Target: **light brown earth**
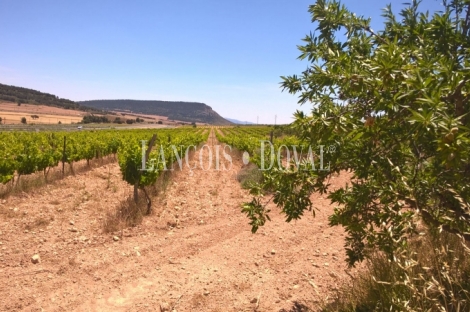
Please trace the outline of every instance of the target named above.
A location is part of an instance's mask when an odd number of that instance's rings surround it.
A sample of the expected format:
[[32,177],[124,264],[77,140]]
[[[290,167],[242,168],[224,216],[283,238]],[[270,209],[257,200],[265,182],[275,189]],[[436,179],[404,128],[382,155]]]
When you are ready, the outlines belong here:
[[0,101],[0,110],[4,111],[28,113],[33,113],[50,114],[54,115],[73,116],[77,116],[86,114],[85,112],[74,110],[70,110],[57,107],[43,105],[23,104],[19,106],[13,102]]
[[[86,113],[80,111],[70,110],[54,107],[41,105],[23,104],[19,106],[15,103],[11,102],[0,102],[0,115],[3,124],[20,124],[22,116],[26,118],[28,124],[32,123],[39,124],[56,124],[60,121],[65,124],[76,123],[81,121]],[[33,120],[30,115],[36,115],[40,117]]]
[[[0,101],[0,116],[2,119],[2,124],[20,124],[22,116],[26,118],[28,124],[58,124],[59,120],[63,124],[79,123],[87,113],[83,111],[71,110],[50,106],[43,105],[23,104],[19,106],[13,102]],[[114,120],[114,118],[119,117],[124,121],[127,119],[135,119],[137,116],[145,120],[145,122],[156,122],[160,121],[165,125],[171,125],[190,124],[187,122],[183,122],[175,120],[168,120],[168,117],[153,115],[136,114],[125,112],[119,112],[115,111],[116,115],[106,115],[110,120]],[[36,115],[40,118],[34,119],[31,116]]]
[[[118,242],[112,239],[121,233],[102,233],[107,212],[114,211],[133,191],[122,179],[118,165],[114,162],[90,169],[86,169],[41,187],[0,200],[0,311],[160,311],[167,307],[176,311],[305,311],[304,306],[317,310],[320,304],[333,296],[337,287],[348,281],[344,256],[344,235],[341,228],[329,228],[327,217],[333,209],[326,198],[316,195],[312,196],[317,211],[315,219],[309,214],[299,221],[287,224],[271,203],[273,220],[255,234],[251,233],[247,217],[240,212],[240,203],[251,200],[248,192],[241,188],[236,176],[242,167],[241,156],[232,152],[233,166],[227,170],[202,170],[199,164],[199,152],[191,156],[191,165],[198,167],[191,171],[187,168],[175,171],[165,192],[154,199],[152,215],[145,217],[141,225],[125,229]],[[332,180],[332,185],[342,185],[346,178],[341,176]],[[216,140],[212,132],[208,143],[215,153]],[[208,165],[207,147],[201,158],[206,169]],[[40,263],[32,264],[31,257],[37,253],[40,257]]]

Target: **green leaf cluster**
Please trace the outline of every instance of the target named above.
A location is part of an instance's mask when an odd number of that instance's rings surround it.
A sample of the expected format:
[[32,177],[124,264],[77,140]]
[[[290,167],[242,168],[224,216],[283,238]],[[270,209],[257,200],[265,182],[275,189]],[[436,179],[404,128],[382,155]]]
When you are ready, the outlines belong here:
[[[348,234],[346,246],[349,264],[363,260],[371,250],[379,249],[393,257],[393,252],[406,243],[406,239],[414,232],[420,219],[431,227],[461,235],[470,241],[470,25],[469,0],[457,0],[445,3],[442,12],[430,13],[420,11],[420,1],[412,1],[395,16],[390,5],[383,12],[385,22],[382,30],[376,31],[370,28],[370,19],[354,14],[338,1],[319,0],[308,8],[316,29],[302,40],[299,59],[309,62],[308,69],[298,75],[282,77],[282,89],[299,96],[299,104],[311,104],[311,113],[296,112],[293,126],[301,141],[315,146],[335,144],[339,147],[331,160],[331,172],[313,176],[314,182],[300,175],[291,177],[291,173],[271,172],[271,186],[279,198],[278,202],[289,220],[300,217],[302,209],[310,209],[311,205],[300,190],[307,185],[310,191],[328,191],[329,199],[337,206],[330,218],[331,225],[342,225]],[[335,190],[328,190],[328,177],[344,171],[352,172],[352,180],[348,185]]]

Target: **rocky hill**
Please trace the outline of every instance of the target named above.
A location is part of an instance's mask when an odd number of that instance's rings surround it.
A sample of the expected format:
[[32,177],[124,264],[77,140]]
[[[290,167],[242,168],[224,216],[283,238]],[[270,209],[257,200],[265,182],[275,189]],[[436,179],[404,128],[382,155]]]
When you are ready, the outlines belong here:
[[0,82],[0,101],[17,102],[19,105],[24,104],[33,104],[51,106],[58,107],[66,109],[79,110],[95,113],[102,113],[102,111],[93,108],[87,107],[82,106],[77,103],[67,99],[59,98],[58,96],[26,88],[1,84]]
[[91,100],[91,101],[76,102],[82,106],[91,107],[96,109],[112,111],[126,111],[135,113],[156,115],[168,117],[169,119],[190,122],[197,122],[218,125],[228,125],[232,123],[222,117],[209,106],[203,103],[175,101],[176,102],[167,101],[145,100]]

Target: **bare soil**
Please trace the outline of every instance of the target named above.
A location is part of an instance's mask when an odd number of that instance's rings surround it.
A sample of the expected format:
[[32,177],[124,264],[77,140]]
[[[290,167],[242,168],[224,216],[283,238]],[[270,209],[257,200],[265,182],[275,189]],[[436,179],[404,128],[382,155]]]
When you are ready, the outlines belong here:
[[[341,228],[329,228],[327,217],[333,210],[328,200],[318,195],[311,195],[317,209],[315,218],[308,214],[300,221],[286,223],[274,205],[270,204],[272,221],[253,235],[246,216],[241,214],[241,203],[252,199],[246,190],[242,189],[236,178],[243,166],[241,155],[232,153],[232,167],[225,170],[207,170],[209,165],[208,147],[191,155],[190,164],[194,169],[175,170],[168,185],[153,201],[153,214],[145,216],[141,225],[112,233],[104,232],[108,213],[115,212],[132,193],[132,188],[122,180],[118,165],[114,163],[83,171],[25,193],[16,194],[0,201],[0,311],[161,311],[290,311],[307,311],[307,307],[317,311],[319,305],[332,298],[340,284],[349,282],[344,259],[344,234]],[[348,177],[339,175],[330,182],[335,186],[342,185]],[[208,144],[215,155],[215,147],[218,143],[212,131]],[[36,254],[40,256],[40,263],[32,264],[31,257]]]
[[[79,111],[62,109],[62,108],[48,106],[27,104],[21,104],[19,107],[16,103],[10,102],[0,102],[0,116],[3,119],[2,124],[21,124],[21,118],[24,117],[27,119],[27,123],[46,124],[57,124],[59,121],[65,124],[76,123],[82,120],[85,114],[87,113]],[[37,115],[39,119],[32,119],[30,115]]]
[[82,111],[72,110],[56,107],[43,105],[23,104],[19,106],[13,102],[8,102],[2,101],[4,102],[0,102],[0,107],[2,111],[16,112],[20,113],[36,113],[57,115],[68,116],[77,116],[84,115],[87,113]]

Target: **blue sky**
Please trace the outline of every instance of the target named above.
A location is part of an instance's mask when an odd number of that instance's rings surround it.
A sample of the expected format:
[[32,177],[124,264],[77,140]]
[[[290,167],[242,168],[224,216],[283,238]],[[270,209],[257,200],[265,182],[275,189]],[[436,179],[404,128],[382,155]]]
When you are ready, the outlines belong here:
[[[241,0],[233,1],[193,0],[165,1],[155,0],[119,1],[115,0],[83,1],[44,0],[40,1],[0,0],[0,39],[0,83],[30,88],[73,100],[115,99],[170,100],[194,101],[206,103],[223,116],[256,122],[258,115],[260,123],[273,123],[276,114],[278,123],[292,122],[292,113],[301,107],[297,104],[297,97],[281,91],[279,84],[281,75],[299,74],[309,64],[297,60],[299,53],[296,47],[304,36],[314,29],[307,9],[315,1],[295,0]],[[381,9],[389,2],[397,13],[403,1],[349,1],[342,2],[357,14],[373,18],[372,28],[379,30],[381,26]],[[432,11],[441,8],[441,0],[423,0],[423,7]]]

